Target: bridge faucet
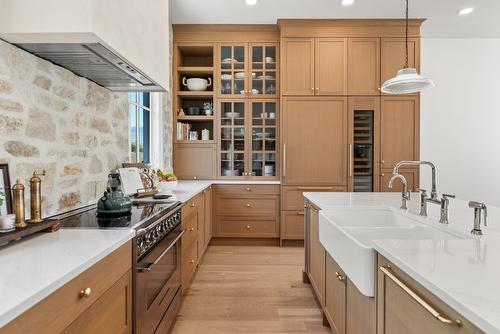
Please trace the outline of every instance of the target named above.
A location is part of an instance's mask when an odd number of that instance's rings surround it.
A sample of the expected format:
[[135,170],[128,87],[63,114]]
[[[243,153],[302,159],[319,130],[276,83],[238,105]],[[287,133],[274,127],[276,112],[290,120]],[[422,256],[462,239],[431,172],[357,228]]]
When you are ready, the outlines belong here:
[[430,167],[432,172],[432,182],[431,195],[431,199],[436,200],[437,200],[436,179],[436,170],[435,166],[432,162],[426,161],[399,161],[395,166],[393,170],[393,174],[397,174],[401,173],[399,171],[400,167],[405,166],[415,166],[426,165]]
[[411,199],[410,194],[409,190],[408,192],[408,187],[406,179],[403,175],[396,173],[394,174],[393,174],[389,182],[389,188],[393,189],[393,184],[395,180],[399,178],[403,184],[402,197],[402,203],[400,208],[403,210],[407,210],[407,201]]

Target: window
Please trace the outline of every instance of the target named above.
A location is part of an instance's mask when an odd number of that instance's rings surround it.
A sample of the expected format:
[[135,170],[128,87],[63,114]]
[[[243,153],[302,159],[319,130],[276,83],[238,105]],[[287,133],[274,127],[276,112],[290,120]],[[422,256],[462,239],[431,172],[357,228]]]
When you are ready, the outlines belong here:
[[130,122],[130,162],[141,162],[150,163],[151,147],[151,93],[147,92],[133,92],[129,94]]

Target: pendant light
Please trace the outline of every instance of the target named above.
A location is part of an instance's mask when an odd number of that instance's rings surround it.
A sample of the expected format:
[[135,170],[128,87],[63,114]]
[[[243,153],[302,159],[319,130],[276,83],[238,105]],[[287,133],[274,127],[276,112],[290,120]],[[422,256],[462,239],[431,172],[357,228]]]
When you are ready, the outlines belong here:
[[392,94],[409,94],[422,91],[427,88],[436,86],[433,81],[418,74],[415,68],[410,68],[408,58],[408,26],[409,22],[408,9],[408,0],[405,0],[406,6],[406,25],[405,36],[406,56],[404,68],[398,71],[396,77],[390,79],[383,83],[381,90],[383,93]]

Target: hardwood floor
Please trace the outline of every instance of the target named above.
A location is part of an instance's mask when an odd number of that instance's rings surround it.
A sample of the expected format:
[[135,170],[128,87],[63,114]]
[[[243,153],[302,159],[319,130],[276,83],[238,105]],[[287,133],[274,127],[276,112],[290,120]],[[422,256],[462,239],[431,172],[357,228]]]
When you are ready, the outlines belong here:
[[260,246],[209,246],[192,284],[185,298],[172,331],[173,334],[205,333],[331,333],[329,329],[322,326],[322,314],[309,286],[302,283],[302,273],[304,257],[303,248],[288,247],[284,248]]

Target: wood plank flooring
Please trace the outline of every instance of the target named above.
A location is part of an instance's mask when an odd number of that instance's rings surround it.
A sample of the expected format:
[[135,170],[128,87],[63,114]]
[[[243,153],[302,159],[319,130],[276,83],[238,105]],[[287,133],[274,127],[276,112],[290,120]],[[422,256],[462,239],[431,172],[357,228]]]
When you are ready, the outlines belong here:
[[238,246],[209,246],[190,288],[185,297],[176,322],[172,330],[173,334],[252,333],[331,333],[329,329],[322,326],[322,314],[309,286],[302,283],[302,273],[304,257],[303,248],[296,247]]

